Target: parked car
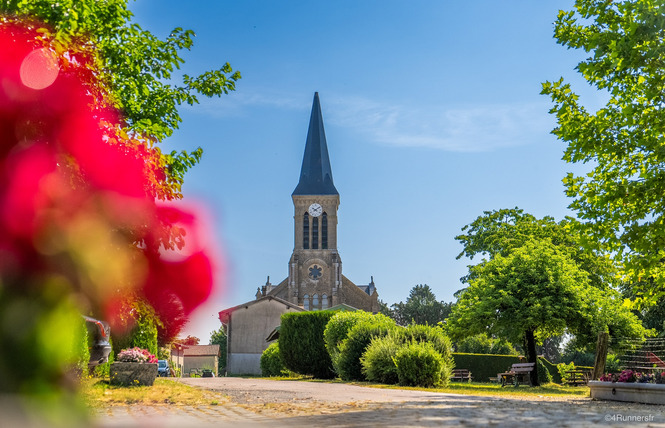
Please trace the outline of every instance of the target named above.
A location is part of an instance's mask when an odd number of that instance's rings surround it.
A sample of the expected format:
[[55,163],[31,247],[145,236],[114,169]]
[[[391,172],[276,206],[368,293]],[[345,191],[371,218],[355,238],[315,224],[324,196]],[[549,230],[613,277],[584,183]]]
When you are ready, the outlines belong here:
[[110,335],[110,327],[108,323],[90,317],[84,316],[88,333],[88,342],[90,354],[90,359],[88,365],[89,369],[101,364],[106,363],[112,348],[109,341]]
[[158,360],[158,376],[163,377],[168,377],[170,373],[170,369],[167,360]]

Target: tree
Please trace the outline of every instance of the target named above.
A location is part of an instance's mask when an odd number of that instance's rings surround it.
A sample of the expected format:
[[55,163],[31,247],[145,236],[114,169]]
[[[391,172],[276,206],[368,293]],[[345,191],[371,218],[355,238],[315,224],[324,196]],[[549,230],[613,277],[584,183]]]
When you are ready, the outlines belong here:
[[[509,256],[515,249],[523,247],[527,242],[544,240],[556,247],[558,251],[570,258],[580,270],[586,274],[590,285],[614,297],[621,284],[617,279],[618,268],[609,256],[584,245],[584,235],[580,233],[581,226],[577,220],[569,216],[558,222],[549,216],[539,219],[517,207],[513,209],[503,209],[485,212],[471,223],[461,229],[466,233],[456,237],[464,246],[463,250],[457,257],[467,256],[472,259],[477,255],[487,255],[490,260],[497,256]],[[598,329],[589,325],[587,329],[579,329],[574,340],[582,348],[595,346]],[[606,320],[607,328],[612,334],[627,334],[631,329],[627,328],[624,317],[610,318]],[[469,274],[461,280],[468,283],[477,273],[471,268]],[[516,346],[522,342],[513,342]],[[461,296],[461,291],[456,297]]]
[[650,304],[665,296],[665,205],[663,196],[665,187],[665,161],[663,125],[665,118],[665,92],[662,87],[665,76],[665,51],[662,47],[665,34],[665,3],[661,0],[577,0],[573,11],[560,11],[556,20],[554,36],[558,43],[568,48],[581,49],[591,54],[575,67],[588,83],[607,96],[607,103],[595,112],[587,110],[579,97],[563,79],[543,83],[542,94],[549,95],[554,104],[549,113],[556,115],[558,126],[551,132],[568,145],[562,158],[569,163],[585,163],[590,170],[580,175],[570,173],[563,179],[567,194],[574,199],[571,206],[584,221],[585,245],[591,248],[602,248],[623,264],[623,274],[635,292],[637,304]]
[[194,336],[188,335],[186,338],[174,340],[174,343],[181,344],[181,345],[192,346],[198,345],[200,343],[200,339],[199,338]]
[[[616,280],[617,269],[610,259],[602,253],[595,252],[583,246],[583,237],[578,232],[579,222],[571,217],[567,217],[557,223],[553,217],[547,216],[539,219],[517,207],[513,209],[503,209],[485,212],[471,223],[463,227],[462,231],[467,233],[455,237],[464,247],[457,259],[466,256],[472,259],[477,255],[485,255],[492,258],[498,255],[506,256],[516,248],[523,246],[527,241],[546,239],[559,248],[575,261],[577,265],[587,273],[591,284],[600,288],[613,287],[619,286]],[[462,281],[470,279],[466,276]]]
[[[619,293],[600,289],[590,285],[587,273],[580,269],[563,249],[544,239],[528,241],[505,256],[500,254],[471,268],[469,287],[463,291],[447,322],[447,328],[453,339],[461,339],[469,335],[485,333],[505,338],[514,343],[521,341],[525,344],[526,355],[529,362],[537,363],[536,342],[544,338],[562,334],[567,330],[577,334],[590,330],[596,332],[607,327],[611,318],[622,318],[621,325],[632,334],[644,334],[644,330],[635,316],[622,306],[623,302]],[[532,384],[539,385],[537,368],[531,375]]]
[[[206,97],[219,96],[235,89],[235,83],[242,76],[227,63],[218,69],[205,72],[197,76],[182,75],[181,83],[173,84],[173,74],[184,62],[180,52],[193,46],[194,31],[176,28],[163,41],[131,20],[132,14],[128,7],[128,0],[66,0],[55,2],[48,0],[32,0],[27,2],[12,0],[0,0],[0,13],[17,17],[34,28],[39,28],[43,38],[61,51],[67,51],[74,57],[86,57],[91,59],[88,73],[95,77],[86,81],[99,104],[117,109],[121,113],[122,121],[117,133],[128,135],[134,142],[127,147],[138,152],[154,153],[154,160],[150,166],[155,169],[150,193],[161,199],[182,198],[181,188],[186,171],[200,160],[202,153],[200,148],[191,153],[174,151],[165,155],[154,145],[172,134],[182,120],[177,109],[183,104],[193,105],[198,103],[197,93]],[[0,18],[1,23],[12,18]],[[107,132],[115,131],[110,127]]]
[[406,302],[400,302],[392,305],[392,316],[396,323],[400,325],[405,326],[411,323],[422,324],[435,325],[446,318],[450,313],[452,303],[439,302],[429,286],[425,285],[417,285],[412,288]]
[[224,373],[226,368],[227,350],[227,333],[223,324],[219,329],[212,332],[210,339],[209,344],[213,345],[216,344],[220,346],[220,355],[218,363],[218,375]]

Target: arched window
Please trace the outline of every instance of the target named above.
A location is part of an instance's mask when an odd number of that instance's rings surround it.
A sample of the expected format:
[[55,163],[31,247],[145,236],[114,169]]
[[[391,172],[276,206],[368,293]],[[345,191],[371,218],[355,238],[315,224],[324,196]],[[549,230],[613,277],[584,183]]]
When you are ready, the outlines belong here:
[[303,298],[304,309],[306,310],[310,310],[310,304],[309,295],[305,294]]
[[312,237],[311,241],[312,245],[311,244],[312,249],[318,249],[318,234],[319,232],[318,217],[313,217],[312,220]]
[[312,310],[316,310],[320,308],[319,305],[319,298],[318,294],[314,294],[313,296],[312,303]]
[[309,249],[309,214],[306,212],[303,217],[303,249]]
[[323,294],[322,296],[321,303],[321,307],[322,309],[326,309],[329,307],[329,303],[328,298],[326,294]]
[[321,248],[324,249],[328,249],[328,232],[327,215],[325,212],[322,214],[321,227]]

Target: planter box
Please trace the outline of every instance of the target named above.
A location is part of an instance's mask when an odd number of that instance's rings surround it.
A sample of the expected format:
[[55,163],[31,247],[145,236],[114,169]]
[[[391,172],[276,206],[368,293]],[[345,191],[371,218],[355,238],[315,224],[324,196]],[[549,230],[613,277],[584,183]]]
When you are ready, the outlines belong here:
[[110,385],[131,386],[152,386],[158,373],[158,363],[152,363],[118,362],[113,362],[110,367]]
[[665,384],[631,383],[613,382],[589,381],[588,383],[591,398],[598,399],[630,402],[652,404],[665,404]]

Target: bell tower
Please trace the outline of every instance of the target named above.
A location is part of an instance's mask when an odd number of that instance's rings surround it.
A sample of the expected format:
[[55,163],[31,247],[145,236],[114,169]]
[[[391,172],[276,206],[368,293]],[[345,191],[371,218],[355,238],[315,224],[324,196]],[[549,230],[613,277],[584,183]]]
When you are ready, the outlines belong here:
[[337,212],[341,198],[334,185],[323,122],[318,92],[314,96],[299,182],[292,194],[294,206],[294,249],[289,263],[288,294],[290,302],[303,306],[306,310],[325,309],[339,303],[339,294],[342,283],[342,265],[337,249]]

